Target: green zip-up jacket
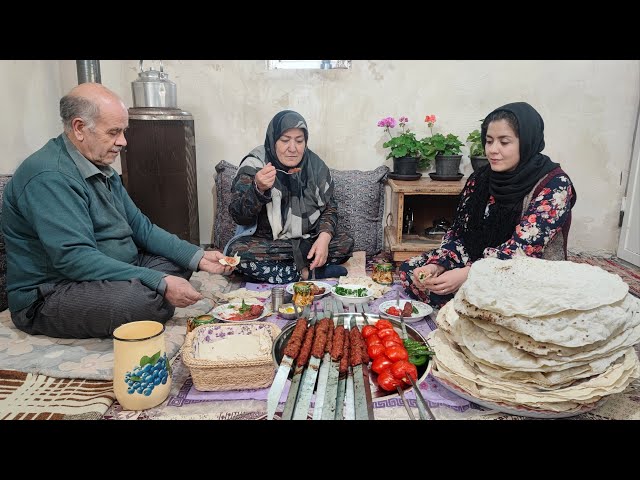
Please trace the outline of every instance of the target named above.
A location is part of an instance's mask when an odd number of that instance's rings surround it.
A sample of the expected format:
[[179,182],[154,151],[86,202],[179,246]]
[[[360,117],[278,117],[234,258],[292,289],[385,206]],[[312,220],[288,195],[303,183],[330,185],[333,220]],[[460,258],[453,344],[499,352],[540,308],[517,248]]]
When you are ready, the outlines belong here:
[[124,188],[118,175],[111,167],[98,167],[82,156],[65,135],[61,134],[48,142],[20,165],[5,188],[2,215],[2,228],[7,255],[7,287],[9,307],[12,312],[22,310],[37,300],[37,287],[42,284],[54,284],[62,280],[81,281],[109,280],[116,281],[137,278],[149,288],[163,292],[164,273],[150,269],[132,265],[140,251],[163,256],[183,267],[195,270],[203,252],[201,248],[183,240],[153,224],[136,206]]

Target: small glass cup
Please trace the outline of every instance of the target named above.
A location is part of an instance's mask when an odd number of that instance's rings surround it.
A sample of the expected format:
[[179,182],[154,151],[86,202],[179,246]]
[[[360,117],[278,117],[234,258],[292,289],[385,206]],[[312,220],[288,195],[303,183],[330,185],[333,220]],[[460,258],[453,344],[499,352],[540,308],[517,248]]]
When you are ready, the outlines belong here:
[[393,273],[394,267],[392,263],[384,262],[386,263],[379,263],[375,265],[373,270],[372,279],[377,283],[384,285],[393,285]]

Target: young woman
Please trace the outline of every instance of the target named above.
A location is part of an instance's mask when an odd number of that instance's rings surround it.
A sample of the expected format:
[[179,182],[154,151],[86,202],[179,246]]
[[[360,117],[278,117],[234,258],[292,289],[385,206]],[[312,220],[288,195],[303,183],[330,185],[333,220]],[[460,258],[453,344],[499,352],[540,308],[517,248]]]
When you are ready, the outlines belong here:
[[315,270],[317,278],[336,277],[347,274],[347,269],[339,265],[351,258],[354,242],[347,233],[337,231],[337,205],[334,198],[334,185],[329,169],[322,159],[308,148],[308,129],[305,119],[297,112],[286,110],[275,115],[268,126],[264,144],[253,149],[242,161],[232,185],[232,200],[229,208],[233,219],[238,225],[235,235],[225,247],[225,254],[238,254],[242,258],[236,270],[258,281],[279,284],[308,279],[311,270]]
[[565,260],[568,234],[571,221],[571,210],[577,200],[573,185],[567,174],[547,156],[540,153],[545,148],[543,119],[533,107],[523,101],[502,106],[490,113],[482,123],[481,138],[490,164],[472,173],[464,187],[452,226],[444,236],[440,248],[409,259],[400,266],[400,274],[404,289],[415,298],[439,307],[447,302],[466,280],[471,264],[480,258],[491,257],[506,259],[521,255],[554,260]]

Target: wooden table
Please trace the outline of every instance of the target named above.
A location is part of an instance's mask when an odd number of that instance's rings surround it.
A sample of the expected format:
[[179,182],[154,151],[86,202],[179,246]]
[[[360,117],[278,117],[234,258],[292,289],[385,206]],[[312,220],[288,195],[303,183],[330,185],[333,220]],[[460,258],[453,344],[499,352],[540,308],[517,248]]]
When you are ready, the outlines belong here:
[[[407,181],[386,179],[391,189],[391,208],[386,221],[385,232],[385,239],[392,253],[394,261],[402,261],[439,246],[443,236],[428,237],[425,233],[425,229],[433,226],[434,220],[443,217],[452,222],[461,192],[466,182],[467,176],[455,181],[436,181],[425,177],[414,181]],[[414,214],[413,229],[410,233],[403,233],[403,221],[405,212],[410,207]]]

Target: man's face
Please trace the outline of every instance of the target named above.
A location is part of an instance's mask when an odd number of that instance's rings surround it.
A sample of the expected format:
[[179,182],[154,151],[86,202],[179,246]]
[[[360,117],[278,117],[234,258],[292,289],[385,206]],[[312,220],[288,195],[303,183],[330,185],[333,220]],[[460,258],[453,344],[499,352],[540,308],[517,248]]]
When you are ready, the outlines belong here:
[[94,164],[100,166],[106,166],[113,163],[121,151],[127,144],[124,133],[128,126],[128,113],[125,107],[118,103],[114,103],[101,108],[100,115],[93,128],[89,128],[84,124],[83,130],[84,138],[79,148],[82,154]]

